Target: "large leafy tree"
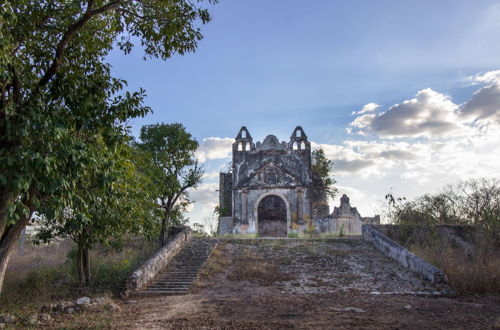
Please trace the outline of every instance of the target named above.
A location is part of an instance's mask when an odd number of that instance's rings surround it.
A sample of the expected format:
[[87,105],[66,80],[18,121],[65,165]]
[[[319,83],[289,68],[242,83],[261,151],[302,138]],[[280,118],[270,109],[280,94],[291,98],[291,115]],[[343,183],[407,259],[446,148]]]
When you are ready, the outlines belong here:
[[151,160],[155,167],[155,172],[154,176],[157,183],[157,194],[158,206],[163,212],[163,218],[159,240],[161,246],[167,243],[168,229],[170,225],[174,214],[189,204],[189,188],[196,188],[201,181],[203,174],[203,169],[199,166],[197,161],[194,157],[194,153],[198,147],[198,142],[188,133],[183,125],[178,123],[172,124],[159,124],[143,126],[141,130],[139,147],[150,154]]
[[105,143],[102,136],[96,135],[92,136],[96,141],[90,145],[96,149],[92,165],[85,168],[85,172],[76,183],[77,194],[70,195],[71,200],[69,206],[60,203],[58,193],[64,193],[63,189],[58,191],[40,207],[41,216],[39,223],[43,226],[37,235],[38,240],[46,243],[55,238],[69,238],[77,244],[77,253],[76,263],[81,286],[89,285],[91,277],[90,268],[90,250],[98,243],[107,245],[120,243],[125,234],[130,233],[151,237],[157,231],[158,217],[155,206],[155,197],[152,188],[152,179],[138,169],[141,160],[140,155],[131,148],[124,140],[127,136],[118,136],[113,143]]
[[125,122],[129,118],[143,115],[150,110],[142,104],[144,92],[129,93],[121,91],[125,82],[111,77],[109,65],[104,60],[115,44],[127,54],[131,51],[135,42],[141,44],[146,56],[165,59],[177,53],[193,52],[202,36],[197,25],[211,20],[207,10],[200,7],[200,1],[176,0],[59,0],[6,0],[0,7],[0,291],[12,248],[34,212],[57,191],[65,191],[58,200],[62,205],[70,204],[79,191],[76,186],[97,152],[82,135],[87,132],[103,130]]

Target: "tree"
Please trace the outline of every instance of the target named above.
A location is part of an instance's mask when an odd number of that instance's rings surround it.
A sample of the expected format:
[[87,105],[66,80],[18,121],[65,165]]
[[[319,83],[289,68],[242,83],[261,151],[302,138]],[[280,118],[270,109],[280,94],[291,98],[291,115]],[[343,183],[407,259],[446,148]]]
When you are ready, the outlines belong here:
[[394,223],[402,225],[415,225],[429,227],[446,224],[472,224],[492,234],[500,242],[500,181],[497,179],[486,179],[471,179],[458,182],[457,184],[445,186],[440,192],[433,194],[425,194],[412,200],[408,200],[404,197],[396,198],[390,193],[385,196],[389,207],[389,220]]
[[325,190],[327,197],[334,198],[338,192],[338,189],[334,185],[336,184],[336,180],[330,174],[333,168],[333,161],[329,160],[326,156],[323,149],[319,149],[312,152],[312,172],[316,174],[322,179],[323,185],[321,188]]
[[193,228],[194,232],[202,236],[215,237],[218,233],[218,225],[220,213],[220,209],[217,205],[211,215],[206,216],[202,219],[201,223],[194,223]]
[[100,156],[94,159],[93,166],[87,168],[86,175],[82,176],[76,184],[77,194],[71,195],[70,207],[60,203],[57,194],[65,192],[61,190],[56,192],[54,198],[48,198],[40,209],[41,215],[39,223],[43,226],[37,235],[37,241],[47,243],[56,238],[69,238],[77,244],[77,255],[76,264],[81,286],[89,285],[91,280],[90,263],[90,250],[98,243],[107,245],[120,243],[125,233],[141,234],[147,237],[156,231],[155,199],[151,192],[152,179],[138,171],[134,157],[138,157],[124,139],[128,137],[120,137],[112,149],[102,141],[102,137],[97,136],[97,141],[91,144],[97,149],[95,154]]
[[12,0],[3,2],[0,11],[0,293],[8,262],[15,242],[35,211],[56,191],[66,191],[58,195],[60,205],[69,204],[80,190],[74,189],[95,155],[96,149],[89,146],[81,134],[122,124],[129,118],[146,115],[150,108],[143,106],[144,91],[132,93],[120,91],[127,82],[111,77],[109,64],[105,63],[105,58],[115,44],[125,53],[130,53],[136,41],[140,43],[146,56],[165,59],[175,54],[193,52],[202,36],[197,26],[198,22],[207,23],[210,19],[208,12],[199,6],[200,1],[176,0],[169,1],[153,0],[79,0],[67,1],[45,0]]
[[197,187],[201,181],[203,174],[203,169],[199,166],[197,161],[194,157],[194,153],[198,147],[198,142],[192,138],[191,134],[187,132],[183,125],[178,123],[170,124],[165,124],[148,125],[141,128],[140,137],[141,142],[138,145],[141,149],[149,153],[152,161],[155,167],[155,177],[157,189],[158,206],[164,213],[159,240],[161,246],[166,245],[168,236],[168,229],[171,223],[174,211],[178,210],[179,205],[183,208],[190,203],[188,189]]

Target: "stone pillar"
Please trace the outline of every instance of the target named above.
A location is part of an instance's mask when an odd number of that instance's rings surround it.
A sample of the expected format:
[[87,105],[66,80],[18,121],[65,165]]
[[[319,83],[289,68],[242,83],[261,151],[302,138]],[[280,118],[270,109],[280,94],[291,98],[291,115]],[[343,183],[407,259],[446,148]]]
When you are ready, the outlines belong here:
[[304,208],[303,201],[304,203],[303,192],[304,194],[303,189],[302,187],[298,187],[296,188],[297,204],[297,223],[299,224],[303,224],[304,222]]
[[241,222],[245,224],[248,224],[248,215],[247,217],[248,210],[247,212],[248,206],[248,192],[246,188],[244,188],[243,187],[241,196],[242,200],[241,218]]

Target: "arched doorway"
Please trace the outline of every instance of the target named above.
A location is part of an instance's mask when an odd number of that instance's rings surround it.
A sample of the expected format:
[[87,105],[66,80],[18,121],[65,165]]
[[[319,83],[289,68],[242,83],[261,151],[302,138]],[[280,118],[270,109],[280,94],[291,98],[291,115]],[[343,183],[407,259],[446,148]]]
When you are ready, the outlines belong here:
[[258,232],[260,236],[275,237],[287,237],[287,210],[286,205],[282,198],[275,195],[270,195],[263,198],[258,205]]

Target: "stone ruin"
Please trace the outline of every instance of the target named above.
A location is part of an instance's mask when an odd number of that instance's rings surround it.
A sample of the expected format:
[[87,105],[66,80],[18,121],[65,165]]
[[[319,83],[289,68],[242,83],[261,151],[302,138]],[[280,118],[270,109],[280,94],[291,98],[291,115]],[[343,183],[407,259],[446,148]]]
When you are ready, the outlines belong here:
[[330,215],[326,192],[322,179],[311,170],[311,145],[301,126],[297,126],[291,136],[289,142],[281,141],[274,135],[268,135],[263,142],[254,142],[246,127],[241,128],[232,146],[232,164],[230,172],[220,172],[219,204],[220,208],[219,235],[230,234],[259,234],[259,236],[280,237],[307,232],[312,233],[340,233],[355,235],[361,234],[361,224],[379,224],[380,217],[362,218],[356,208],[350,206],[348,197],[343,194],[339,208],[335,207]]

